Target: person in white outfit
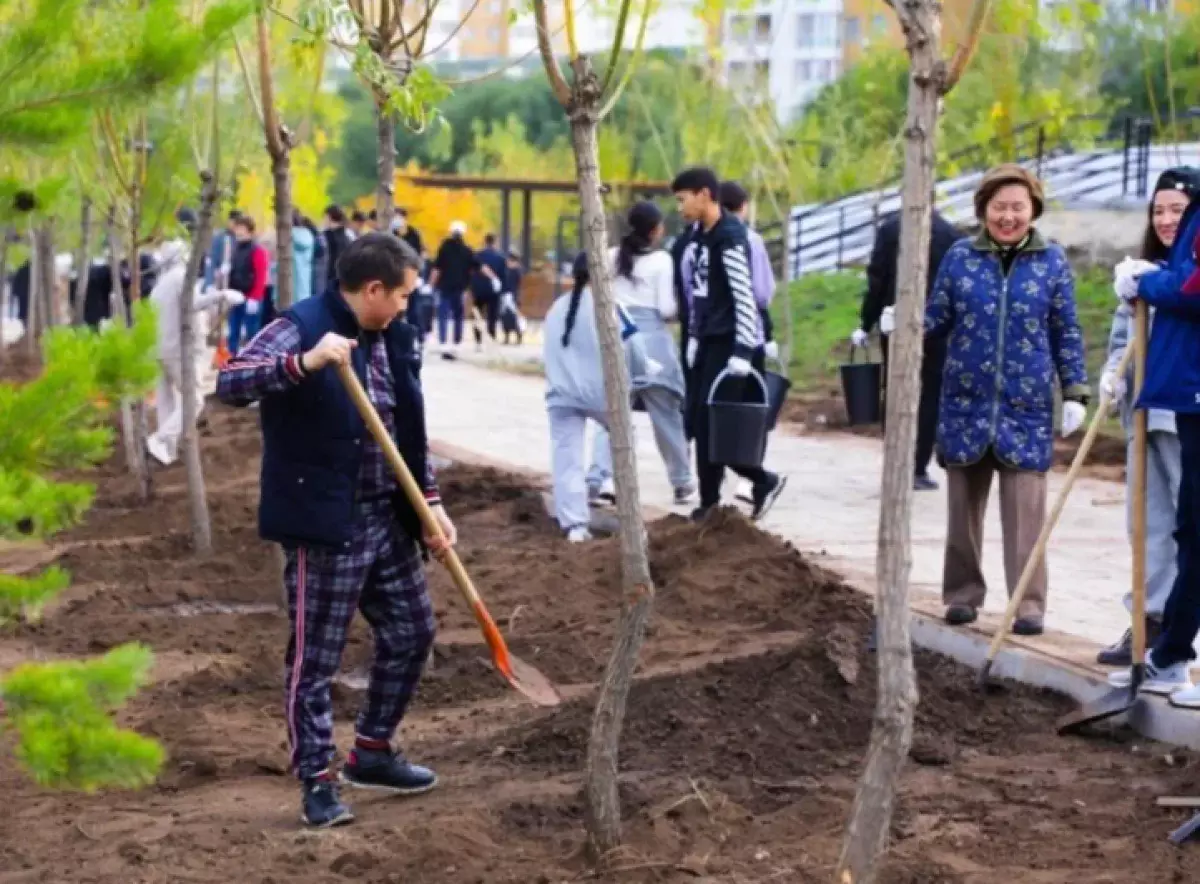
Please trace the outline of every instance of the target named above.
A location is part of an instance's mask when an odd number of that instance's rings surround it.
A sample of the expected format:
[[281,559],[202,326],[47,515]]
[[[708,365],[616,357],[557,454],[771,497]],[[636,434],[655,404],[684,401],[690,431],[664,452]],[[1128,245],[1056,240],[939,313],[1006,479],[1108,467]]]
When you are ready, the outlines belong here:
[[[555,301],[546,315],[543,327],[543,361],[547,388],[545,396],[550,429],[555,517],[571,543],[590,540],[590,512],[585,474],[586,453],[585,442],[587,421],[591,420],[603,427],[607,426],[605,390],[600,344],[596,327],[586,254],[581,252],[574,263],[572,290]],[[626,315],[620,315],[626,360],[636,366],[645,363],[643,370],[653,374],[663,367],[646,354],[636,328]]]
[[[615,300],[637,327],[641,347],[650,360],[636,359],[631,366],[631,390],[639,408],[647,412],[652,424],[656,444],[667,471],[677,505],[687,504],[695,494],[688,441],[685,433],[682,408],[685,395],[684,375],[677,354],[677,345],[666,324],[676,316],[678,308],[674,293],[674,270],[671,255],[657,247],[665,234],[661,210],[652,202],[644,201],[634,205],[627,216],[629,231],[609,254],[614,271],[612,286]],[[607,432],[602,426],[593,443],[593,461],[587,480],[590,498],[612,497],[612,469],[610,444]],[[652,364],[658,369],[652,373],[645,369]]]
[[[179,439],[182,433],[181,308],[184,279],[187,270],[188,248],[182,240],[170,240],[159,249],[159,275],[149,297],[156,308],[158,352],[160,372],[156,393],[157,428],[146,440],[147,451],[161,464],[168,465],[177,460]],[[237,291],[210,289],[193,297],[193,306],[196,316],[193,325],[196,351],[201,354],[205,352],[204,340],[207,324],[201,318],[202,312],[221,302],[232,307],[244,303],[244,296]],[[201,406],[204,399],[203,374],[197,370],[197,401]],[[199,418],[199,409],[193,419]]]

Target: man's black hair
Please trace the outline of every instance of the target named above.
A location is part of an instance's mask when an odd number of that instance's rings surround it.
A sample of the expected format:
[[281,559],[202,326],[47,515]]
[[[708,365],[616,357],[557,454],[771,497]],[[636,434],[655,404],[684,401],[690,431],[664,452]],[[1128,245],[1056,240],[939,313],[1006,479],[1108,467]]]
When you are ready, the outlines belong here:
[[412,268],[419,271],[421,264],[419,256],[407,243],[389,234],[372,231],[356,239],[347,245],[336,263],[337,277],[344,292],[359,292],[373,281],[379,281],[389,290],[399,287],[404,281],[406,268]]
[[719,194],[719,201],[723,209],[729,212],[738,212],[748,203],[748,194],[740,184],[735,181],[725,181],[720,183]]
[[346,223],[346,216],[344,210],[336,204],[332,204],[326,208],[324,213],[333,223],[343,225]]
[[497,239],[496,234],[492,233],[487,233],[484,238],[484,242],[486,246],[490,247],[494,247]]
[[252,235],[256,230],[254,219],[249,215],[240,213],[233,219],[233,224],[245,227]]
[[696,192],[707,190],[714,201],[718,201],[720,188],[718,177],[711,168],[703,167],[693,167],[681,171],[672,182],[671,188],[673,193],[684,191]]
[[241,210],[235,208],[231,210],[228,214],[227,222],[233,222],[242,216]]
[[407,209],[403,207],[395,207],[394,214],[407,218],[408,214]]
[[366,216],[363,212],[359,210],[355,210],[351,216],[351,221],[355,223],[362,223],[367,220]]
[[378,217],[376,210],[372,209],[368,214],[369,220],[373,222],[377,221]]

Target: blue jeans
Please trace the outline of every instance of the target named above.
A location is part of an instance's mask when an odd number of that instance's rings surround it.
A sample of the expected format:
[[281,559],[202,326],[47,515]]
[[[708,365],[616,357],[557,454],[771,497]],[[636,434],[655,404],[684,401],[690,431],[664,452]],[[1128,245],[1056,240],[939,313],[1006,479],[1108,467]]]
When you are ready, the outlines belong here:
[[1175,413],[1180,447],[1181,478],[1179,490],[1175,538],[1177,545],[1177,575],[1164,611],[1164,630],[1152,652],[1154,666],[1162,668],[1196,658],[1193,645],[1200,629],[1200,414]]
[[251,340],[258,332],[261,319],[262,306],[260,302],[259,308],[260,312],[253,315],[247,314],[245,304],[230,308],[228,319],[229,323],[228,348],[231,355],[235,355],[239,351],[244,331],[246,341]]
[[439,343],[445,345],[447,341],[448,326],[453,319],[453,341],[455,345],[461,344],[463,336],[464,314],[464,295],[463,291],[453,292],[443,291],[439,292],[437,312],[438,337]]

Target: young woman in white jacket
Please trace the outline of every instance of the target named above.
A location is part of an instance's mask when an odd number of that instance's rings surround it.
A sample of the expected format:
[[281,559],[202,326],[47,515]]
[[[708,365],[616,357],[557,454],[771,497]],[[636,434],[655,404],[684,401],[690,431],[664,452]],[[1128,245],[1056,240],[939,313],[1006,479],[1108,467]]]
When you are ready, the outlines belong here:
[[[682,408],[685,396],[685,379],[677,356],[678,346],[666,324],[677,316],[673,263],[669,254],[658,246],[664,234],[663,215],[655,203],[645,201],[634,204],[627,217],[629,231],[609,254],[614,271],[612,286],[615,300],[637,327],[639,340],[647,358],[633,360],[631,366],[631,393],[651,419],[656,444],[667,471],[677,505],[687,504],[695,493],[687,439],[684,428]],[[607,432],[602,429],[597,434],[593,449],[593,463],[588,475],[589,495],[594,498],[611,494],[611,454]]]

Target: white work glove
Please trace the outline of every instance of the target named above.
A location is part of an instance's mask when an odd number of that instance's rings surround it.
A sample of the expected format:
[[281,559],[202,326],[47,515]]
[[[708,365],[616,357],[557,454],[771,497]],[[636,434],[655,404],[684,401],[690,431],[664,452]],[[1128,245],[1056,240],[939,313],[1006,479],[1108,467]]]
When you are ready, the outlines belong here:
[[434,291],[431,285],[427,282],[422,282],[419,287],[419,292],[424,295],[432,295]]
[[860,328],[854,331],[850,337],[850,340],[853,346],[859,348],[866,348],[869,338],[868,333],[864,330]]
[[261,301],[247,298],[244,303],[245,305],[245,313],[249,316],[255,316],[260,312],[261,306]]
[[689,338],[687,342],[685,355],[688,369],[694,367],[695,362],[698,349],[698,339],[694,338]]
[[491,277],[491,285],[494,293],[499,293],[502,287],[502,283],[498,277]]
[[501,306],[502,310],[515,312],[516,308],[515,300],[512,293],[505,293],[501,298]]
[[1116,374],[1112,371],[1106,371],[1102,374],[1099,384],[1100,392],[1109,398],[1110,412],[1119,411],[1120,405],[1124,399],[1127,391],[1125,378]]
[[233,307],[240,306],[246,302],[244,294],[235,290],[226,290],[222,293],[223,299],[228,306]]
[[878,323],[881,334],[885,335],[890,335],[895,330],[895,311],[894,306],[887,306],[882,312]]
[[664,368],[662,363],[650,357],[646,357],[644,360],[644,366],[647,375],[651,377],[657,376],[663,372]]
[[1086,420],[1087,410],[1083,404],[1075,401],[1065,401],[1062,408],[1061,437],[1067,438],[1078,432]]
[[733,377],[743,378],[749,375],[752,369],[751,363],[742,357],[732,356],[727,363],[726,369]]
[[779,350],[778,343],[774,341],[767,341],[764,345],[764,354],[767,359],[778,360],[779,358]]
[[1127,257],[1114,267],[1114,290],[1121,301],[1132,301],[1137,299],[1138,278],[1145,273],[1159,269],[1157,265],[1144,260]]

